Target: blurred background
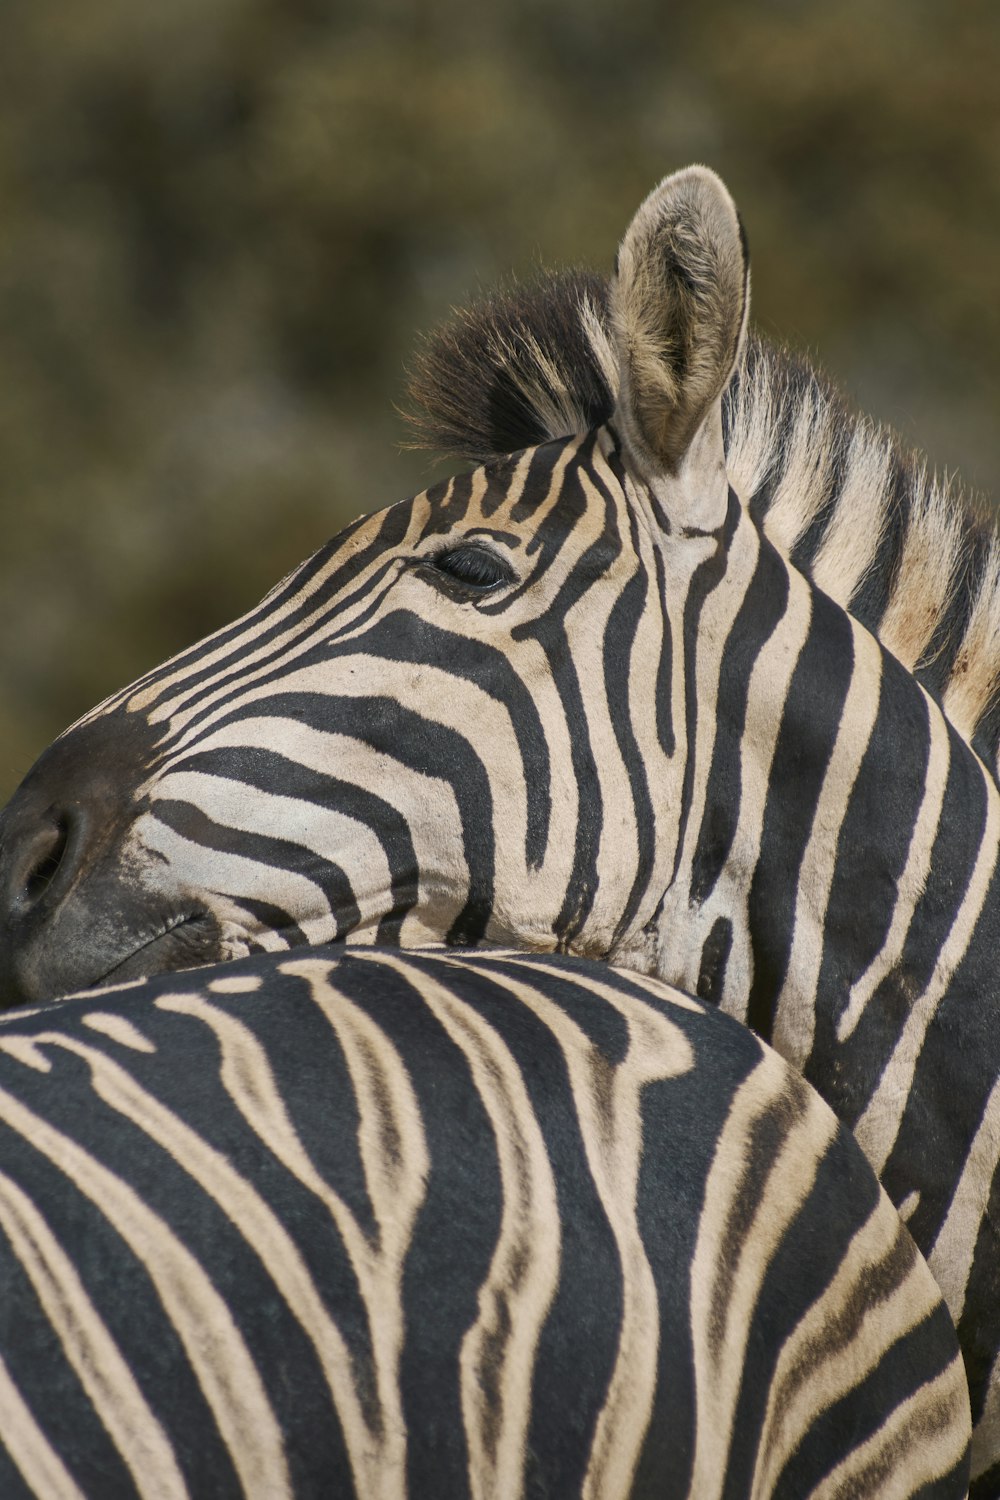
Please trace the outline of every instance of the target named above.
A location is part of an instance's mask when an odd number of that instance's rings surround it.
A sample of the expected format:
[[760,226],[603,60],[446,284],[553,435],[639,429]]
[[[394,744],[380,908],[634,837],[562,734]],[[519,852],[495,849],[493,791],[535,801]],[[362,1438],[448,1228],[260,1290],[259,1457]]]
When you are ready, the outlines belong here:
[[464,0],[169,0],[4,0],[0,12],[0,803],[51,736],[100,697],[252,603],[291,566],[355,515],[421,488],[434,471],[426,458],[400,451],[403,369],[415,335],[507,272],[572,262],[609,268],[617,241],[642,197],[667,170],[703,159],[726,177],[749,229],[757,325],[814,354],[852,397],[980,490],[996,486],[1000,400],[1000,9],[995,0],[828,0],[821,5],[708,0],[684,8],[650,0],[508,0],[486,12]]

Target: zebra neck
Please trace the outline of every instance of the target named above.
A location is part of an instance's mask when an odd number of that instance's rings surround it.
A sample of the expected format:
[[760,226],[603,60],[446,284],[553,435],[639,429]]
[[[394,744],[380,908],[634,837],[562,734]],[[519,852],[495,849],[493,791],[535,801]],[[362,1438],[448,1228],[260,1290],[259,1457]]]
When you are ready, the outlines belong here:
[[[689,657],[692,687],[687,693],[689,784],[676,872],[657,913],[657,969],[662,977],[697,993],[753,1026],[799,1067],[828,1079],[840,1071],[854,1080],[855,1094],[837,1101],[846,1119],[863,1118],[876,1091],[877,1065],[843,1064],[843,1052],[866,1048],[887,1067],[898,1046],[918,1051],[941,996],[964,1007],[955,1024],[970,1046],[999,999],[993,938],[1000,924],[997,859],[1000,842],[1000,799],[993,778],[912,675],[858,622],[803,578],[763,539],[755,550],[743,527],[732,548],[726,584],[740,576],[739,601],[707,631],[694,621],[699,655]],[[880,1157],[898,1122],[872,1124],[867,1150]],[[717,635],[714,653],[703,647]]]

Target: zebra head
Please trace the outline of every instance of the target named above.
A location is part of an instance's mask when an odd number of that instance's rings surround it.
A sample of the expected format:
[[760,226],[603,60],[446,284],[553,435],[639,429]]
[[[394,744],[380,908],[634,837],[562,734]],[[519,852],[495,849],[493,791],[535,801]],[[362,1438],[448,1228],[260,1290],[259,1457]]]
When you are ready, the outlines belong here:
[[[657,907],[669,882],[684,798],[685,743],[683,622],[671,603],[689,598],[694,574],[709,585],[734,508],[724,466],[721,397],[736,362],[746,321],[748,268],[738,216],[723,183],[704,167],[669,176],[642,205],[621,246],[609,306],[601,283],[579,283],[565,362],[584,340],[594,387],[589,406],[529,336],[511,350],[507,386],[489,394],[500,425],[503,405],[521,449],[355,523],[280,583],[256,609],[117,694],[64,733],[37,761],[0,821],[0,987],[8,1002],[48,998],[78,988],[288,945],[334,940],[464,944],[517,941],[523,947],[619,956],[648,969]],[[548,399],[553,419],[526,446],[522,431]]]

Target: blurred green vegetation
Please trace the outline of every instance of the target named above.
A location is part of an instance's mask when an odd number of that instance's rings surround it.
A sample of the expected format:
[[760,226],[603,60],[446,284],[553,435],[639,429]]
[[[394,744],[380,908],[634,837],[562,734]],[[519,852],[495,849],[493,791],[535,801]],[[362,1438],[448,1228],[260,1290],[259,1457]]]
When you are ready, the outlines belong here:
[[821,6],[710,0],[683,9],[648,0],[514,0],[484,13],[460,0],[323,4],[318,0],[3,0],[0,32],[0,802],[51,735],[98,698],[256,600],[284,571],[358,512],[389,502],[425,483],[428,464],[398,450],[402,369],[415,333],[505,273],[569,261],[607,267],[631,212],[661,174],[695,159],[724,174],[747,221],[754,260],[754,313],[765,329],[813,350],[860,403],[985,490],[996,469],[1000,374],[1000,9],[993,0],[831,0]]

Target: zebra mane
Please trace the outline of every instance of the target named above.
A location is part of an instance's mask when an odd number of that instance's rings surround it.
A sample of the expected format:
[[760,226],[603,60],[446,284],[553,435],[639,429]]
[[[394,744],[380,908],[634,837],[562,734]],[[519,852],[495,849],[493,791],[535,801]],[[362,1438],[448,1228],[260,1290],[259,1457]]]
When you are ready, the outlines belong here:
[[[958,731],[997,773],[1000,729],[1000,550],[994,523],[951,479],[931,473],[923,456],[903,448],[894,433],[855,411],[809,362],[752,334],[725,395],[723,417],[730,480],[778,550],[871,631],[922,683]],[[484,464],[530,446],[597,427],[612,417],[617,389],[617,362],[609,324],[607,280],[591,272],[551,273],[475,304],[425,341],[411,368],[409,419],[417,446]]]

